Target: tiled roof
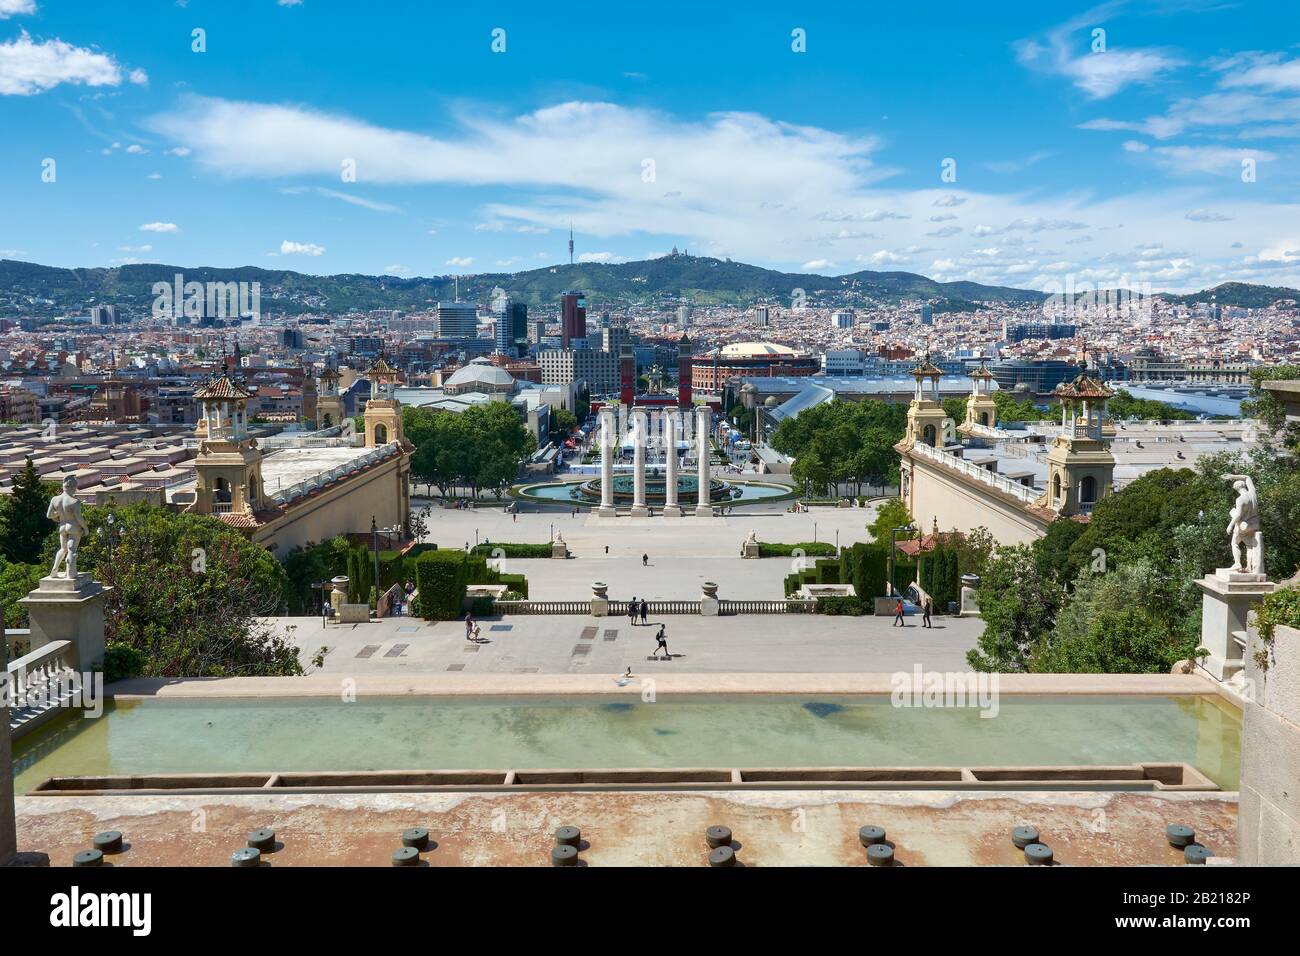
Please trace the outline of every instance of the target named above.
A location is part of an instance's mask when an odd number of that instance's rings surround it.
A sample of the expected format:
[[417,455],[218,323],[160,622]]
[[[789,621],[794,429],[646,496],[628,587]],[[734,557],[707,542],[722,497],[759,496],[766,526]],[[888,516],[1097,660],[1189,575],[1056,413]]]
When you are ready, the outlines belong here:
[[227,374],[223,373],[221,375],[210,380],[198,388],[195,393],[195,398],[201,400],[245,400],[251,397],[251,393],[235,382]]

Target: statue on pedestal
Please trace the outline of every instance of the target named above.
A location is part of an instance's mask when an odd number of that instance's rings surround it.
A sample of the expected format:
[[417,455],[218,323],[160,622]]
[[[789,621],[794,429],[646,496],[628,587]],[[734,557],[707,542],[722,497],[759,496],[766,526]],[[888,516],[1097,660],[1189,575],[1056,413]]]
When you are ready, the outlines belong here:
[[[62,577],[76,581],[77,573],[76,568],[78,547],[81,539],[90,533],[82,513],[82,505],[74,493],[77,487],[75,476],[68,475],[64,480],[62,493],[51,498],[46,517],[58,523],[59,545],[49,577],[54,578]],[[62,562],[65,572],[60,576],[59,569]]]
[[1230,474],[1223,477],[1232,483],[1237,496],[1231,511],[1227,532],[1230,536],[1232,565],[1225,571],[1263,576],[1263,543],[1259,520],[1259,501],[1257,491],[1250,476]]

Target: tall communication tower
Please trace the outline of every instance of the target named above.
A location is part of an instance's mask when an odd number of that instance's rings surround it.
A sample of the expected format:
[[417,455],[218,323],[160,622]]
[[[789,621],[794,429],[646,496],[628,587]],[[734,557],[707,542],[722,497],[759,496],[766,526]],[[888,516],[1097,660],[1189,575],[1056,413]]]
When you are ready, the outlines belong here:
[[568,242],[568,248],[570,259],[570,265],[574,264],[574,243],[572,221],[571,219],[570,228],[570,234]]

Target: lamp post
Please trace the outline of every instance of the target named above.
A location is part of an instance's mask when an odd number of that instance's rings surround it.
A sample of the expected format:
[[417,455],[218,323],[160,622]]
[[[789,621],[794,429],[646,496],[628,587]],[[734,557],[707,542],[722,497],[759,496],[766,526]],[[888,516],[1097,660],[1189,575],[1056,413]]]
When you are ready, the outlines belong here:
[[891,529],[890,535],[891,541],[889,563],[889,574],[890,596],[898,595],[895,583],[895,568],[896,564],[895,551],[895,543],[897,532],[914,533],[918,530],[913,525],[908,525]]
[[[374,586],[378,596],[379,574],[378,543],[378,528],[376,518],[372,514],[372,522],[371,526],[374,569]],[[368,594],[362,598],[368,602]]]

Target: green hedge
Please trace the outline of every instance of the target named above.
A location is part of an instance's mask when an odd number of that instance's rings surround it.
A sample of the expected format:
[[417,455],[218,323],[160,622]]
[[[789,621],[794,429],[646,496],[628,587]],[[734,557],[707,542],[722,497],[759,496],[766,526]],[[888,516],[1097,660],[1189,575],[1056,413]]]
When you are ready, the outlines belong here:
[[480,544],[471,549],[472,554],[489,558],[498,553],[507,558],[552,558],[552,545],[548,543],[543,544],[502,542],[500,543]]
[[887,548],[880,543],[863,543],[859,542],[841,551],[841,582],[852,584],[859,598],[868,599],[885,595],[888,566]]
[[960,601],[960,582],[958,554],[956,550],[941,545],[921,556],[921,585],[933,600],[935,613],[947,613],[948,603]]
[[829,559],[819,559],[814,562],[818,584],[841,584],[841,566],[839,560]]
[[797,550],[808,557],[834,557],[837,553],[834,545],[826,542],[806,542],[790,544],[759,542],[759,553],[761,558],[778,557],[792,557]]
[[454,620],[460,616],[469,580],[469,570],[467,556],[462,550],[436,550],[423,553],[415,562],[415,577],[420,596],[420,615],[428,620]]
[[528,596],[528,584],[525,575],[521,574],[511,574],[503,573],[499,575],[499,583],[507,585],[509,591],[516,592],[526,599]]
[[873,613],[874,605],[870,605],[860,598],[847,596],[825,596],[817,599],[817,612],[830,616],[861,616]]

